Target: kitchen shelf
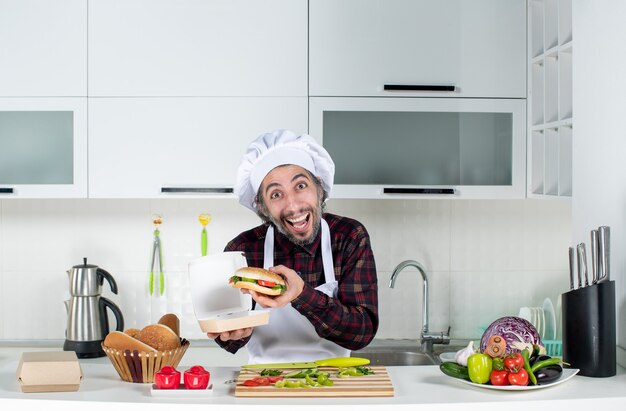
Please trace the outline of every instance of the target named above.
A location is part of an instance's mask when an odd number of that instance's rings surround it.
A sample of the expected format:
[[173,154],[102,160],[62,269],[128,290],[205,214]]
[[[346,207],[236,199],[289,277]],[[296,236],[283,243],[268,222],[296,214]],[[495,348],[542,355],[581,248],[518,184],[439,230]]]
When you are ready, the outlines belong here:
[[528,45],[529,66],[528,71],[528,153],[527,196],[533,198],[572,197],[572,140],[573,136],[572,71],[573,58],[572,9],[572,0],[531,0],[528,4],[529,8]]

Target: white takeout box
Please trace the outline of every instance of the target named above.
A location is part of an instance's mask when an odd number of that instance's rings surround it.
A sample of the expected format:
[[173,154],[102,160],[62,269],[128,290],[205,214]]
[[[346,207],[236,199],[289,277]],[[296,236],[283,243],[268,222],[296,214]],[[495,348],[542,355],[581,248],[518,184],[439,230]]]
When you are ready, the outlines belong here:
[[263,325],[269,322],[269,310],[252,310],[252,299],[250,295],[241,293],[239,289],[233,288],[229,283],[229,279],[238,268],[248,266],[243,252],[224,252],[197,258],[189,263],[189,273],[192,301],[195,314],[202,331],[206,333],[218,333],[238,329]]
[[75,351],[50,351],[48,352],[23,352],[17,370],[17,380],[22,392],[26,393],[45,392],[59,392],[78,391],[83,377],[82,371]]

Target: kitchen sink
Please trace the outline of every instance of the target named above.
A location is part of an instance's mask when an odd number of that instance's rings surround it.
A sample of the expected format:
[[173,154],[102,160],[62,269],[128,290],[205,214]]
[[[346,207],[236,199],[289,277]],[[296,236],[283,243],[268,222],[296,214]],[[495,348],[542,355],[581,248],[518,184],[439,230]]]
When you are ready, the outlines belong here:
[[388,348],[382,349],[366,349],[352,352],[351,356],[366,358],[370,360],[370,365],[397,366],[409,366],[432,365],[437,365],[439,362],[434,355],[430,355],[424,352],[416,351],[411,351],[404,348],[392,349]]
[[422,348],[419,340],[391,339],[375,339],[371,344],[360,350],[352,351],[351,356],[356,357],[369,358],[371,365],[396,366],[407,366],[438,365],[442,362],[440,356],[443,352],[451,355],[460,349],[466,346],[468,342],[455,340],[453,344],[443,345],[435,345],[432,353],[426,352]]

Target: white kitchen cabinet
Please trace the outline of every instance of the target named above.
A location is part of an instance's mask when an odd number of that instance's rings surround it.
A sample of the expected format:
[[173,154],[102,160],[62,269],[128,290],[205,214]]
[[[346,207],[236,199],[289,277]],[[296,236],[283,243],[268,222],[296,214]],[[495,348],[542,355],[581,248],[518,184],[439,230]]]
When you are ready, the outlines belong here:
[[312,97],[310,101],[310,133],[323,144],[335,161],[335,184],[333,191],[333,198],[409,199],[414,198],[459,198],[468,199],[525,198],[526,130],[526,99],[460,99],[448,98]]
[[85,198],[87,194],[87,98],[0,98],[0,199],[11,198]]
[[307,0],[89,0],[89,95],[97,96],[307,96]]
[[[309,55],[310,62],[309,91],[311,96],[400,96],[526,98],[526,0],[316,0],[309,0],[310,24]],[[432,89],[433,86],[454,87],[454,91]],[[395,91],[385,90],[385,84],[393,87],[404,86]]]
[[572,172],[573,106],[572,101],[573,56],[572,13],[572,0],[530,0],[529,5],[528,53],[529,57],[528,68],[529,135],[528,144],[528,196],[532,198],[571,198],[573,185]]
[[307,131],[307,97],[259,98],[176,98],[91,98],[89,106],[89,166],[89,198],[159,198],[194,195],[216,197],[231,197],[238,166],[250,142],[260,134],[280,128],[290,129],[299,134]]
[[87,96],[87,2],[83,0],[0,0],[0,97],[48,97]]

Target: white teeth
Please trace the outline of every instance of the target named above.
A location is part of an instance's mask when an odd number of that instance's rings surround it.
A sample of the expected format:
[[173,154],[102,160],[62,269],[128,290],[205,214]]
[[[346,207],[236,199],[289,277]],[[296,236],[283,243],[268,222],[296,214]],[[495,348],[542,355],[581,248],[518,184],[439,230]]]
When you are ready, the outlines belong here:
[[302,216],[295,219],[287,219],[290,223],[295,224],[299,222],[303,221],[307,218],[307,214],[303,215]]

